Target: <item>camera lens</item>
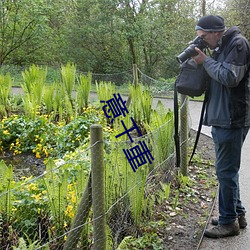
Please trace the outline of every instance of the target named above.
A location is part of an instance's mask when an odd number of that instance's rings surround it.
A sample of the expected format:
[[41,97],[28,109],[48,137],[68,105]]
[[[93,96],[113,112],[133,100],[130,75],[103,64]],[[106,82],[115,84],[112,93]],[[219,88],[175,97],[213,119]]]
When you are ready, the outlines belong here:
[[185,61],[189,58],[194,56],[198,54],[195,50],[196,45],[192,44],[189,47],[184,50],[181,54],[177,56],[177,60],[179,63],[183,63]]
[[197,47],[201,50],[205,49],[207,47],[207,43],[200,37],[198,36],[192,41],[191,45],[186,48],[181,54],[176,57],[178,62],[181,63],[182,63],[191,57],[192,57],[199,54],[195,51],[195,47]]

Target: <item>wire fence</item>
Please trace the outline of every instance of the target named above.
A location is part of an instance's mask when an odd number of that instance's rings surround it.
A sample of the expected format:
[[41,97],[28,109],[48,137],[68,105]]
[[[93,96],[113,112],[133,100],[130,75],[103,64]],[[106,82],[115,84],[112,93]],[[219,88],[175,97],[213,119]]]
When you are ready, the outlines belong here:
[[[174,79],[159,79],[157,80],[151,77],[144,73],[141,69],[136,66],[136,68],[138,75],[138,81],[145,86],[150,88],[153,94],[159,96],[173,96],[174,84]],[[92,73],[92,84],[95,84],[97,82],[111,82],[119,86],[123,85],[127,86],[129,83],[133,84],[135,80],[134,77],[135,72],[131,69],[121,72],[114,73],[108,74]],[[30,68],[25,66],[21,67],[8,65],[3,65],[0,70],[0,74],[5,74],[9,72],[13,78],[15,82],[13,83],[18,87],[23,80],[22,73]],[[60,71],[60,67],[51,66],[47,70],[47,79],[48,83],[59,82],[61,79]],[[77,71],[77,74],[88,74],[88,72]],[[47,66],[39,66],[44,68]]]
[[140,77],[140,82],[144,85],[150,87],[151,90],[154,95],[161,96],[173,96],[174,86],[174,79],[170,79],[170,80],[165,79],[157,80],[145,74],[138,68],[138,70]]
[[[12,249],[13,245],[21,245],[21,241],[32,242],[34,249],[90,249],[93,242],[93,223],[101,218],[93,219],[93,215],[91,211],[91,204],[94,200],[86,199],[94,187],[89,185],[88,182],[90,169],[85,173],[86,169],[85,165],[78,161],[74,162],[71,161],[57,166],[52,162],[47,163],[47,169],[42,175],[26,180],[18,187],[1,192],[0,199],[2,210],[7,212],[12,215],[6,218],[2,213],[1,224],[1,249]],[[123,239],[131,234],[135,236],[136,227],[140,221],[145,219],[143,213],[147,206],[147,210],[154,200],[150,200],[151,195],[159,188],[160,182],[166,182],[169,178],[174,165],[173,150],[173,141],[168,141],[168,157],[161,162],[158,161],[156,154],[154,165],[141,167],[135,174],[123,154],[123,149],[129,149],[129,142],[123,141],[115,143],[106,142],[105,186],[106,200],[107,233],[110,240],[109,245],[107,249],[116,249]],[[161,148],[157,144],[157,140],[162,139],[162,134],[169,129],[167,123],[157,130],[141,139],[148,142],[151,147]],[[70,225],[79,208],[81,198],[80,194],[84,191],[83,186],[88,194],[84,195],[84,201],[90,201],[82,209],[83,214],[75,227],[71,229]],[[69,247],[63,248],[68,235],[72,232],[76,236],[76,230],[80,229],[81,233],[78,239],[76,248]],[[3,187],[7,188],[7,182],[13,180],[13,177],[6,181],[9,176],[5,176],[4,180]],[[92,147],[80,153],[83,155],[89,155]],[[75,173],[69,173],[69,165],[74,169]],[[68,183],[68,179],[73,179],[73,175],[77,175],[74,180]],[[98,203],[101,197],[95,197]],[[145,198],[149,204],[145,206]],[[102,240],[98,235],[98,240]]]
[[[0,243],[1,249],[106,249],[122,249],[128,240],[146,233],[137,226],[143,221],[151,220],[155,215],[154,211],[155,205],[162,197],[162,193],[167,191],[162,189],[162,184],[168,185],[175,174],[175,157],[173,136],[174,132],[173,113],[161,109],[152,126],[143,129],[149,133],[140,136],[135,132],[131,133],[133,140],[126,140],[123,136],[114,140],[107,138],[96,139],[91,146],[77,149],[73,158],[69,157],[59,160],[48,159],[46,163],[42,166],[43,174],[37,176],[24,177],[16,180],[14,170],[2,161],[0,168],[0,207],[1,211],[0,218]],[[133,161],[137,162],[137,167],[133,166],[125,153],[132,149],[138,150],[138,146],[143,144],[151,154],[151,160],[143,164],[143,156],[149,159],[145,152],[138,155]],[[139,71],[142,77],[142,82],[147,85],[159,84],[160,83]],[[98,175],[103,171],[103,184],[97,180],[93,182],[93,174]],[[95,209],[103,206],[103,196],[101,190],[104,194],[104,212],[100,211],[96,213]],[[180,109],[186,108],[187,100],[186,98]],[[93,164],[100,167],[93,173]],[[126,124],[131,125],[131,121],[126,119]],[[101,146],[96,153],[96,146]],[[116,123],[121,123],[121,120],[117,119]],[[100,152],[104,152],[103,160]],[[103,80],[99,74],[99,80]],[[182,145],[187,142],[182,141]]]

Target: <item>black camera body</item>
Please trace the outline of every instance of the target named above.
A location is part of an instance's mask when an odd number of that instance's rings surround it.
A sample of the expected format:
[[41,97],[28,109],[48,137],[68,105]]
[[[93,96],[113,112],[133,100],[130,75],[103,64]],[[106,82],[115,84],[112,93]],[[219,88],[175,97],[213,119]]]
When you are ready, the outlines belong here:
[[177,59],[179,63],[182,63],[188,59],[189,58],[197,55],[199,54],[195,51],[195,47],[199,48],[201,50],[206,49],[208,45],[201,37],[197,36],[190,44],[181,54],[177,56]]

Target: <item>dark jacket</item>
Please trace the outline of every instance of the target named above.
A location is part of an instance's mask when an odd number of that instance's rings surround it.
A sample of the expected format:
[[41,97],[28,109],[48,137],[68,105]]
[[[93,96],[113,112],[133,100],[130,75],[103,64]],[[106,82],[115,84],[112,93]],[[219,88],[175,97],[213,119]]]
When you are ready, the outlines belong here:
[[213,126],[217,126],[225,128],[238,128],[248,126],[250,126],[250,77],[249,73],[250,57],[250,47],[248,41],[240,34],[240,30],[236,27],[233,27],[225,32],[218,50],[214,50],[212,57],[207,57],[203,64],[205,69],[211,78],[208,95],[208,100],[205,117],[204,118],[204,125]]

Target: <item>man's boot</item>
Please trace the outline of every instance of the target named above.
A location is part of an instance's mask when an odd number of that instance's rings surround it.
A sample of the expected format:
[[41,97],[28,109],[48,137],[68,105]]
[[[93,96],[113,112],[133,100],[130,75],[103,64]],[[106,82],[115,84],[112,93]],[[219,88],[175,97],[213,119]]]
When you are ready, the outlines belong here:
[[240,230],[238,222],[235,222],[231,224],[222,225],[224,224],[218,224],[218,225],[213,227],[209,229],[206,229],[204,235],[210,238],[221,238],[231,236],[239,235],[240,231],[238,230]]
[[[244,229],[247,225],[247,221],[246,220],[245,214],[240,215],[238,217],[238,221],[240,229]],[[218,226],[218,219],[216,218],[212,218],[211,220],[211,224],[216,226],[217,224]]]

